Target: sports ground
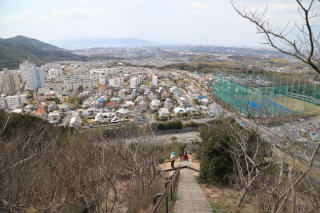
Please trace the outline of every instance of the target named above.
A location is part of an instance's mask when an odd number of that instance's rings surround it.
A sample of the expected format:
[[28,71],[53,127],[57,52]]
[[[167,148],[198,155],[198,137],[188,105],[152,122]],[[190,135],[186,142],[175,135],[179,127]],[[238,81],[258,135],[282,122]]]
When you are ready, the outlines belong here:
[[320,113],[320,106],[317,105],[312,103],[294,98],[288,97],[282,96],[284,97],[277,97],[271,98],[271,100],[284,107],[294,112],[314,112],[319,111]]

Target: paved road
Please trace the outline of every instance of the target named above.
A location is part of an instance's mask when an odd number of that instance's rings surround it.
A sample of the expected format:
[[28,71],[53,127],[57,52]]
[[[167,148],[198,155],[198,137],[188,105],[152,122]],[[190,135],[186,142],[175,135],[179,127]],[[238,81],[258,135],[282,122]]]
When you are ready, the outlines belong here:
[[186,143],[188,138],[193,138],[198,141],[201,141],[201,138],[199,136],[199,132],[195,131],[191,132],[175,133],[160,135],[156,139],[166,144],[171,143],[172,143],[171,138],[173,136],[177,137],[177,142],[184,143]]
[[[178,187],[178,199],[176,202],[174,212],[177,213],[212,213],[212,210],[206,197],[202,190],[197,182],[196,183],[195,176],[196,172],[192,170],[188,169],[182,169],[180,175],[180,181]],[[190,162],[186,162],[186,161],[181,164],[184,165],[188,165],[192,163]]]

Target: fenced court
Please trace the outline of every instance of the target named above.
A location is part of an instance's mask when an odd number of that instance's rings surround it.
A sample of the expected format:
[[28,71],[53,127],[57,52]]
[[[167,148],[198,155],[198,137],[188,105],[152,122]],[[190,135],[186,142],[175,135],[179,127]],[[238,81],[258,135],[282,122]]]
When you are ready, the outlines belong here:
[[315,75],[290,75],[288,74],[281,76],[257,72],[247,71],[249,72],[227,73],[216,73],[212,83],[212,94],[224,102],[231,105],[236,110],[248,115],[250,114],[258,117],[271,116],[287,114],[320,113],[320,82],[320,77]]

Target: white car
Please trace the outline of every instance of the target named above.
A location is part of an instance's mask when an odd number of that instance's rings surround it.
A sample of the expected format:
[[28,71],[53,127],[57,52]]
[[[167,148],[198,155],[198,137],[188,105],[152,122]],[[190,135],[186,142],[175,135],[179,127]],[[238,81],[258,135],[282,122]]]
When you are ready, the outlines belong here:
[[188,138],[187,141],[191,143],[194,142],[194,138]]

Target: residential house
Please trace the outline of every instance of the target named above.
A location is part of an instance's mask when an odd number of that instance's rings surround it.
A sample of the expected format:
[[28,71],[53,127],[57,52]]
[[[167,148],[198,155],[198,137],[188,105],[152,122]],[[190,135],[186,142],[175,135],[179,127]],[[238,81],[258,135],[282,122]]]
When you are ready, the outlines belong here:
[[56,104],[51,104],[50,106],[49,104],[48,110],[49,112],[53,112],[54,111],[59,110],[59,106]]
[[96,114],[100,111],[98,109],[94,108],[88,108],[90,109],[83,110],[82,115],[83,117],[88,118],[95,118]]
[[146,112],[148,108],[148,104],[144,101],[140,101],[136,107],[137,111],[140,112]]
[[172,99],[169,98],[168,97],[164,103],[164,106],[169,109],[172,109],[174,106]]
[[104,113],[100,112],[96,114],[95,119],[94,121],[98,123],[104,123],[111,122],[112,118],[113,120],[115,116],[116,118],[116,114],[112,112],[110,112]]
[[60,106],[60,110],[63,112],[65,112],[69,111],[69,105],[66,103],[65,103]]
[[106,104],[106,107],[110,109],[114,109],[117,104],[116,102],[110,102]]
[[186,109],[187,111],[188,112],[193,115],[199,115],[200,113],[200,112],[199,108],[195,107],[190,107]]
[[155,111],[159,109],[160,105],[160,100],[155,99],[151,101],[150,105],[150,109],[153,111]]
[[42,108],[38,108],[38,110],[33,114],[36,116],[41,118],[45,120],[47,119],[47,115],[46,111]]
[[217,106],[208,110],[208,113],[210,117],[216,117],[222,114],[223,112],[223,108],[219,106]]
[[178,116],[183,115],[181,114],[186,114],[187,113],[186,109],[185,109],[181,107],[175,107],[177,108],[173,108],[175,109],[173,110],[175,115]]
[[47,119],[49,122],[49,123],[53,124],[57,124],[61,122],[61,116],[59,111],[52,111],[54,112],[50,112],[48,115]]
[[168,109],[164,107],[165,108],[160,108],[158,111],[159,116],[161,120],[165,120],[168,119],[168,118],[170,114],[169,110]]
[[136,114],[134,117],[134,122],[137,123],[144,123],[148,120],[147,119],[146,115],[142,114]]
[[125,102],[122,106],[125,108],[130,108],[134,106],[135,105],[133,101],[125,101]]
[[24,107],[24,111],[27,113],[31,113],[34,109],[35,111],[35,106],[31,104],[29,104]]
[[129,112],[129,110],[122,108],[116,111],[116,112],[119,116],[123,117],[128,116]]

